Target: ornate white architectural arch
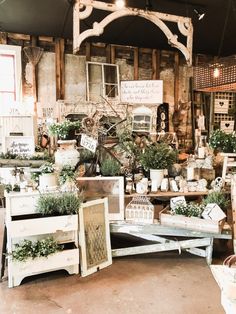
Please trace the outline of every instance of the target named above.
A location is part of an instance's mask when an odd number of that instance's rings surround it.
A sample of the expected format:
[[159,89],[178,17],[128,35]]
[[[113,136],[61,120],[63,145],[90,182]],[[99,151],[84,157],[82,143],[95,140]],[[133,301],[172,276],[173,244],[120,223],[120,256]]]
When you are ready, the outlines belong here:
[[[75,54],[79,51],[81,43],[87,38],[93,36],[98,36],[102,34],[106,26],[113,21],[121,17],[128,16],[138,16],[146,19],[152,22],[161,29],[167,38],[169,44],[181,51],[185,58],[188,65],[192,65],[192,51],[193,29],[191,19],[186,17],[179,16],[162,13],[151,11],[147,11],[135,8],[126,7],[119,9],[115,4],[111,4],[98,1],[88,0],[76,0],[74,7],[73,18],[73,51]],[[93,8],[113,12],[108,15],[100,22],[94,22],[93,27],[81,33],[80,32],[80,20],[85,19],[91,15]],[[178,41],[178,36],[172,32],[166,24],[165,21],[176,23],[180,32],[186,39],[186,45]]]

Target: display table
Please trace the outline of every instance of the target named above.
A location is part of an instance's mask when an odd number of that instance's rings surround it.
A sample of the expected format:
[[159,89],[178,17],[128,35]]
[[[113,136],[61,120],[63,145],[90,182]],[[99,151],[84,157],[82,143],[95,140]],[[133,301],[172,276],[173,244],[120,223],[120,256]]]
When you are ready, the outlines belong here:
[[[232,239],[232,234],[230,226],[226,223],[221,233],[217,234],[189,230],[177,228],[173,228],[160,225],[160,223],[150,224],[132,224],[121,221],[119,222],[114,222],[110,223],[110,232],[113,234],[124,234],[131,235],[140,239],[150,241],[150,244],[132,247],[122,248],[112,250],[112,256],[114,257],[149,253],[176,250],[180,253],[182,251],[186,251],[190,253],[201,257],[205,257],[208,264],[211,264],[212,260],[213,244],[213,239]],[[184,238],[183,240],[176,239],[176,237]],[[166,237],[175,237],[170,239]]]

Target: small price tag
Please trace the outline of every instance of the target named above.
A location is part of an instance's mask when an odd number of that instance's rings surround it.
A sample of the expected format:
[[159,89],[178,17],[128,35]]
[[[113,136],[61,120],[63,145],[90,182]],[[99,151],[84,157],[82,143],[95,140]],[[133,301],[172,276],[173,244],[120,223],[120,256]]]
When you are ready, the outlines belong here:
[[81,140],[80,145],[94,153],[95,153],[97,145],[97,140],[93,139],[93,138],[86,135],[87,134],[82,134],[81,136]]

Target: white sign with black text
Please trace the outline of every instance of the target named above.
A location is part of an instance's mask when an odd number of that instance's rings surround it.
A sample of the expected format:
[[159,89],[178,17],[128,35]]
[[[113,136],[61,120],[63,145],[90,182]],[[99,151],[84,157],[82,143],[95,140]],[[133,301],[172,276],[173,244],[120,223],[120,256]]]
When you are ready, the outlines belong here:
[[34,138],[33,136],[6,136],[5,139],[3,147],[3,152],[6,153],[8,152],[12,154],[21,155],[33,155],[35,151],[35,147]]
[[159,104],[163,103],[163,81],[161,80],[136,80],[132,81],[121,81],[121,102],[139,104]]
[[83,133],[81,136],[81,140],[80,145],[94,153],[95,153],[97,145],[97,140],[93,139],[95,138],[90,137]]

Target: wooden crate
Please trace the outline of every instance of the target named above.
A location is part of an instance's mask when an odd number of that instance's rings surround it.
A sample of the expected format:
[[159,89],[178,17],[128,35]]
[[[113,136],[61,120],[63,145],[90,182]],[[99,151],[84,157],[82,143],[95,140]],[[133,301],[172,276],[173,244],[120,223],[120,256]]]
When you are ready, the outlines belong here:
[[165,207],[160,213],[159,217],[161,225],[169,226],[179,228],[198,231],[214,233],[220,233],[222,230],[225,220],[225,219],[218,222],[219,221],[215,221],[194,217],[188,217],[181,215],[172,215],[170,212],[169,207]]

